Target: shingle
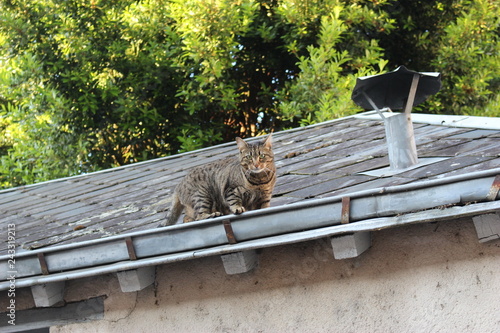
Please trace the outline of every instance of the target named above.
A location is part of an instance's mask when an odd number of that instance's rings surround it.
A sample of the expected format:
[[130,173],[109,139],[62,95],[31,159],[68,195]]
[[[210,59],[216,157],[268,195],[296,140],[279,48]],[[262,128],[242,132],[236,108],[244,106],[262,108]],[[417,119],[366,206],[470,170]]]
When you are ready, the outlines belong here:
[[459,138],[476,139],[486,137],[492,135],[498,134],[498,130],[486,130],[480,129],[482,130],[477,129],[479,130],[472,130],[457,134],[451,136],[448,138]]
[[428,178],[454,170],[463,168],[467,166],[477,164],[491,159],[486,157],[470,156],[459,156],[461,157],[452,158],[431,164],[412,170],[401,173],[397,175],[402,177],[417,178],[415,179],[423,178]]
[[339,189],[350,187],[362,183],[364,183],[375,178],[363,175],[352,175],[350,176],[340,177],[320,182],[314,185],[299,189],[295,191],[292,191],[286,195],[299,198],[306,198],[306,199],[318,197],[318,196],[333,192]]
[[342,188],[326,193],[317,197],[322,198],[337,196],[349,196],[350,193],[352,193],[385,187],[397,185],[401,185],[410,183],[416,180],[411,178],[394,176],[387,178],[372,178],[368,181],[359,183],[352,186]]
[[464,139],[457,144],[448,147],[444,147],[438,150],[435,150],[434,153],[441,155],[455,156],[456,155],[470,155],[468,154],[479,156],[498,156],[500,153],[500,138],[485,138],[481,139],[469,140]]

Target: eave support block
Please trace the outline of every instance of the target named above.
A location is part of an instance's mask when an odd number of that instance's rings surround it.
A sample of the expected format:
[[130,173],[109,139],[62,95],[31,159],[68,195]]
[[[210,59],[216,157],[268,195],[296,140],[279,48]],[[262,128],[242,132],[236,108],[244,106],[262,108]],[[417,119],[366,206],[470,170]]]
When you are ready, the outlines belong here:
[[118,272],[117,275],[120,285],[122,292],[133,292],[141,290],[147,287],[152,284],[155,280],[155,266],[150,266],[146,267],[143,267],[136,269],[126,271]]
[[31,286],[31,290],[36,307],[50,307],[62,301],[63,301],[65,283],[66,282],[63,281],[59,282],[49,283]]
[[487,214],[483,215],[472,217],[474,224],[479,240],[481,243],[493,240],[500,238],[500,216],[496,214]]
[[255,250],[249,250],[222,255],[221,257],[226,273],[230,275],[237,274],[245,273],[251,270],[257,266],[258,260],[258,256]]
[[357,233],[334,237],[330,238],[335,260],[336,259],[344,259],[353,258],[358,256],[367,250],[371,245],[371,232],[359,232]]

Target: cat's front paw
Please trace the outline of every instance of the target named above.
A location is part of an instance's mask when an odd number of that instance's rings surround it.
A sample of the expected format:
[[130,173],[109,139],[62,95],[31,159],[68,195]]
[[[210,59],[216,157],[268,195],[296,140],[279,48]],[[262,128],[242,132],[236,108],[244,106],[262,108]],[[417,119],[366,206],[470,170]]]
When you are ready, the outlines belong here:
[[220,212],[214,212],[212,213],[203,213],[198,215],[195,220],[197,221],[207,219],[218,217],[224,215]]
[[218,217],[224,215],[220,212],[214,212],[210,214],[209,218],[213,218]]
[[246,211],[244,207],[242,206],[234,206],[236,207],[231,207],[231,209],[232,213],[236,214],[240,214]]

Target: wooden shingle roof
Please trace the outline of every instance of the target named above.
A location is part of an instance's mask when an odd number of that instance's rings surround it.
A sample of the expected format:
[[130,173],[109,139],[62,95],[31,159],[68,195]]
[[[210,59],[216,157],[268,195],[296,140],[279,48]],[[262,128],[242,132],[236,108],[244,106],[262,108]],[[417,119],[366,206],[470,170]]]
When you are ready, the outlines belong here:
[[[496,118],[461,117],[460,124],[445,116],[420,115],[414,125],[418,156],[422,163],[413,168],[392,174],[376,170],[389,167],[383,122],[376,118],[361,116],[349,117],[312,126],[273,133],[275,158],[278,169],[278,178],[271,206],[279,206],[389,186],[415,183],[424,180],[442,178],[500,167],[500,127]],[[236,143],[228,143],[200,150],[89,174],[6,190],[0,192],[0,227],[4,235],[9,224],[16,223],[16,243],[26,250],[49,246],[73,243],[154,228],[164,219],[170,206],[171,195],[175,186],[190,168],[237,153]],[[7,254],[7,243],[0,244],[0,255]],[[481,126],[477,126],[478,120],[482,121]]]

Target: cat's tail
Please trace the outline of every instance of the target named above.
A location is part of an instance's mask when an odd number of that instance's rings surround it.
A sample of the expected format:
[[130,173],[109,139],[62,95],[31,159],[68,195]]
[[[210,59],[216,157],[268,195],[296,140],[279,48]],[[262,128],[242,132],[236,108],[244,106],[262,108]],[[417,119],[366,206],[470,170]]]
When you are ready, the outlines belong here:
[[178,195],[174,194],[169,216],[158,225],[158,227],[161,227],[169,225],[174,225],[177,221],[182,212],[182,211],[184,207],[180,201]]

